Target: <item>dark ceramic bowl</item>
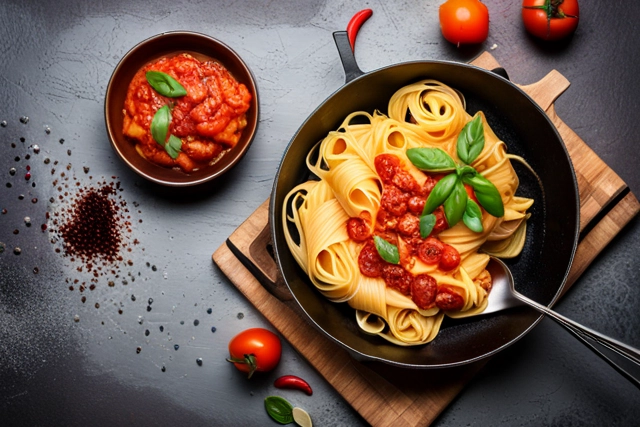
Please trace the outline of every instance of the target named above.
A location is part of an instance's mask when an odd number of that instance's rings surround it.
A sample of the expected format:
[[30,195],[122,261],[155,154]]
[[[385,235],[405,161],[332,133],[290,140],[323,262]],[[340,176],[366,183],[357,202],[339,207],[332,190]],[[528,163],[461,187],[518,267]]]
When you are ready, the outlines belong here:
[[[259,108],[258,95],[255,80],[250,70],[240,57],[229,47],[223,43],[206,35],[191,32],[178,31],[159,34],[143,41],[134,47],[124,56],[115,69],[108,84],[105,100],[105,116],[107,132],[113,148],[120,158],[139,175],[151,181],[166,186],[181,187],[197,185],[215,179],[236,165],[248,150],[254,138],[258,124]],[[163,56],[170,56],[185,52],[199,59],[211,58],[219,62],[228,69],[235,79],[247,86],[252,95],[251,105],[247,113],[247,124],[238,143],[213,164],[188,174],[176,169],[167,168],[156,165],[142,157],[136,150],[134,141],[130,140],[123,135],[123,108],[128,86],[138,70],[146,64]]]

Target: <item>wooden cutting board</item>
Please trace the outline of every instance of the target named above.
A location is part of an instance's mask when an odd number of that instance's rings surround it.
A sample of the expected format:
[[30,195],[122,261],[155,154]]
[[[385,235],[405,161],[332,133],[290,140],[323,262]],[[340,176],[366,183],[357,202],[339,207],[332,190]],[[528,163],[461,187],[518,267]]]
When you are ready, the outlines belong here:
[[[424,426],[430,424],[488,360],[458,368],[439,370],[407,370],[379,363],[361,363],[355,360],[341,347],[323,335],[307,321],[283,283],[274,261],[269,253],[270,235],[268,223],[269,212],[268,199],[245,221],[213,255],[213,260],[230,280],[291,344],[336,390],[372,426]],[[569,81],[554,69],[539,82],[520,87],[544,109],[562,137],[573,162],[579,186],[580,204],[580,241],[564,292],[572,285],[590,263],[613,238],[640,210],[638,201],[618,175],[603,162],[556,114],[553,102],[569,87]],[[486,52],[473,61],[474,65],[488,69],[500,67],[494,57]],[[265,278],[278,285],[269,291],[261,284]]]

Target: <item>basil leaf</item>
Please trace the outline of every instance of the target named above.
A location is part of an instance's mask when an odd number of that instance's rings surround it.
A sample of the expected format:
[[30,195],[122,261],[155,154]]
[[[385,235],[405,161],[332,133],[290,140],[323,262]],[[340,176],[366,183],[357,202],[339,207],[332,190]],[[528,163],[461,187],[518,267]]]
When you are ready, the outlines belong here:
[[399,264],[399,252],[397,247],[384,239],[378,236],[374,236],[374,240],[375,246],[380,256],[386,261],[393,264]]
[[177,159],[178,155],[181,150],[182,143],[181,139],[172,134],[171,134],[169,138],[169,139],[165,145],[165,149],[172,159]]
[[459,222],[462,218],[466,208],[468,197],[467,193],[461,180],[458,179],[451,193],[444,203],[444,210],[448,225],[452,227]]
[[293,407],[288,401],[281,397],[277,396],[269,396],[264,399],[265,408],[269,416],[277,422],[281,424],[288,424],[294,422],[292,411],[293,411]]
[[464,126],[457,138],[457,153],[459,158],[466,164],[471,164],[479,155],[483,150],[485,142],[483,124],[481,116],[478,113],[474,118]]
[[480,208],[477,203],[473,200],[469,198],[467,202],[466,208],[462,219],[464,223],[470,230],[474,232],[479,233],[483,232],[482,216],[482,212]]
[[162,146],[164,146],[166,140],[170,122],[171,122],[171,111],[168,105],[165,105],[156,112],[152,121],[151,126],[151,131],[153,138],[156,142]]
[[423,216],[431,213],[447,199],[453,190],[453,189],[459,177],[455,174],[449,174],[440,180],[434,187],[426,201],[422,214]]
[[151,87],[161,95],[168,97],[174,98],[186,95],[187,93],[185,88],[171,76],[163,72],[155,71],[148,71],[146,74],[146,78]]
[[410,161],[419,169],[434,172],[445,172],[454,170],[456,166],[455,162],[448,153],[439,148],[411,148],[406,151],[406,154]]
[[461,178],[467,176],[472,176],[477,174],[477,171],[473,167],[466,165],[465,166],[457,168],[456,171],[457,175],[461,177]]
[[502,217],[504,214],[504,206],[499,192],[493,183],[479,173],[474,176],[467,176],[463,178],[464,182],[472,186],[477,199],[482,207],[490,214],[496,217]]
[[434,214],[428,214],[420,217],[420,234],[422,238],[428,237],[431,233],[436,223],[437,219]]

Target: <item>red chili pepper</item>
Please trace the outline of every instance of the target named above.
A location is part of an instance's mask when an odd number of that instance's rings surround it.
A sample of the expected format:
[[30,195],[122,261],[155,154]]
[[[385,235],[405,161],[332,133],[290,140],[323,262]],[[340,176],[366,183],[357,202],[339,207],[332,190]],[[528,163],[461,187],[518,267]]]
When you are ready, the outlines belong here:
[[355,14],[348,23],[347,28],[347,32],[352,51],[354,50],[356,37],[359,30],[363,23],[371,17],[373,13],[372,9],[363,9]]
[[306,381],[299,377],[292,375],[284,375],[275,380],[274,385],[276,388],[295,389],[300,390],[304,392],[311,397],[312,394],[312,390],[310,386]]

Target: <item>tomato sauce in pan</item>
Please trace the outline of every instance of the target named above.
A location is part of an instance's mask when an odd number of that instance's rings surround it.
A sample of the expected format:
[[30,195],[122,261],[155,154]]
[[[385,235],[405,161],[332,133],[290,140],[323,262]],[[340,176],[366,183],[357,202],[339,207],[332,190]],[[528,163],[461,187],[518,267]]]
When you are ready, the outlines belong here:
[[[442,206],[435,210],[436,223],[430,235],[423,239],[420,234],[420,216],[424,208],[425,201],[442,175],[429,176],[421,187],[410,173],[402,168],[399,158],[392,154],[380,154],[375,159],[375,167],[383,185],[381,204],[371,233],[371,219],[358,217],[350,218],[347,222],[347,233],[352,240],[365,243],[358,257],[358,265],[362,274],[369,277],[382,277],[387,287],[395,289],[405,295],[410,296],[420,309],[429,309],[436,306],[443,310],[460,310],[464,303],[463,297],[451,286],[439,286],[434,278],[427,274],[420,274],[415,276],[408,271],[416,257],[426,264],[437,264],[442,271],[449,271],[457,268],[460,262],[460,255],[455,248],[439,240],[436,235],[450,227],[446,221]],[[372,239],[374,235],[382,238],[399,247],[400,265],[388,263],[379,254]]]
[[[137,142],[136,149],[141,155],[153,163],[166,167],[179,167],[183,172],[189,173],[214,163],[229,149],[235,146],[247,124],[246,113],[250,106],[252,95],[244,84],[238,82],[222,64],[212,60],[202,61],[186,53],[171,57],[163,57],[142,67],[136,74],[129,85],[124,105],[123,134]],[[180,138],[182,145],[178,156],[174,159],[153,138],[150,130],[152,121],[156,112],[165,105],[171,106],[172,117],[168,133]],[[159,71],[168,74],[180,83],[186,89],[187,95],[176,98],[169,98],[161,95],[152,88],[146,79],[146,71]]]

